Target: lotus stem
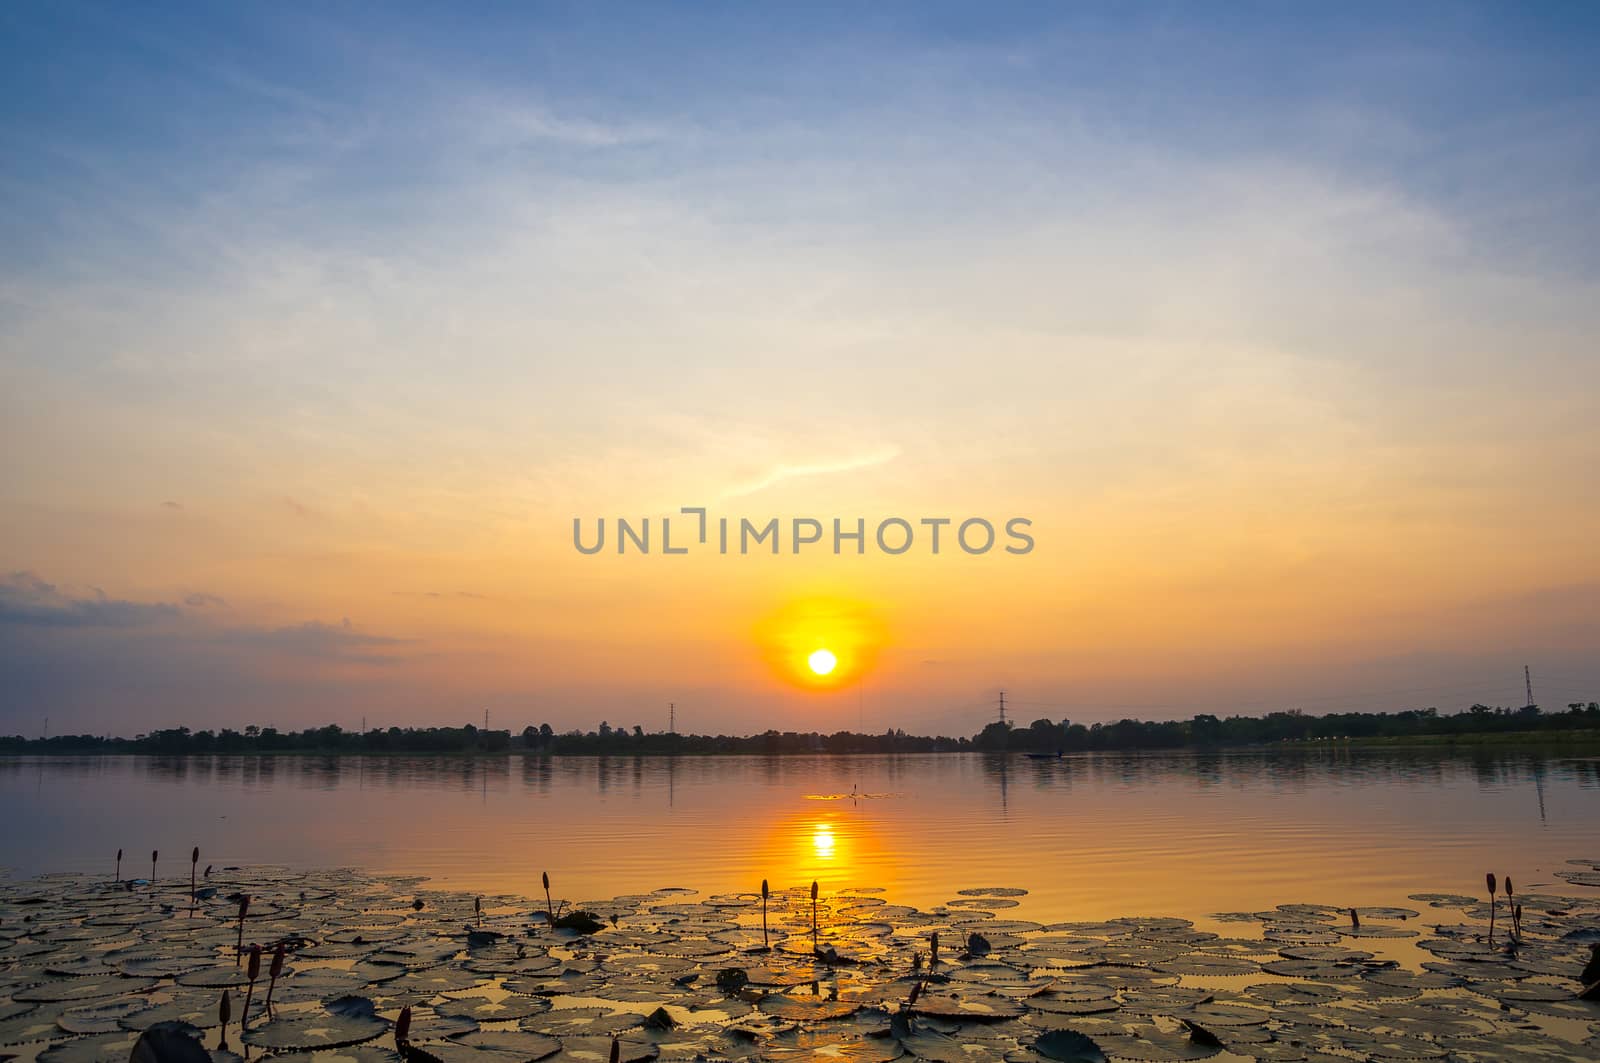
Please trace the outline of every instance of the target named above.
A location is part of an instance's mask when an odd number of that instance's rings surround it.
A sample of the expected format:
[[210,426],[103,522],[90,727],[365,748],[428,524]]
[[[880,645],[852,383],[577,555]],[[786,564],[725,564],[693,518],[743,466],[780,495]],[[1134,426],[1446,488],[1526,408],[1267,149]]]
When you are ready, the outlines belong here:
[[116,854],[115,882],[121,882],[120,867],[123,855],[123,850],[119,848]]
[[548,872],[542,872],[543,887],[547,897],[547,914],[549,922],[553,927],[555,920],[555,915],[551,898],[550,883]]
[[238,924],[236,947],[236,967],[241,962],[243,954],[242,941],[244,924],[250,901],[249,894],[242,894],[239,901]]
[[482,925],[482,897],[475,897],[474,902],[474,906],[476,918],[476,924],[480,929]]
[[1504,886],[1508,901],[1508,905],[1513,923],[1512,936],[1513,941],[1520,940],[1520,905],[1515,904],[1513,883],[1509,874],[1504,881]]
[[1349,911],[1353,929],[1360,929],[1360,921],[1358,913],[1355,908],[1351,908]]
[[412,1017],[410,1005],[402,1008],[395,1023],[394,1034],[396,1049],[403,1055],[408,1045],[408,1038]]
[[191,858],[191,907],[190,914],[193,914],[197,898],[196,876],[199,853],[199,848],[197,846],[193,848]]
[[769,948],[768,927],[768,911],[769,885],[767,880],[763,878],[761,886],[762,906],[763,949]]
[[228,1051],[226,1036],[226,1031],[231,1018],[231,1001],[229,991],[224,989],[221,996],[218,1010],[220,1030],[219,1051]]
[[156,880],[156,872],[158,856],[158,850],[153,850],[151,855],[152,869],[150,879],[150,884],[153,892]]
[[1486,874],[1486,884],[1490,898],[1490,916],[1488,942],[1492,945],[1494,937],[1494,932],[1497,886],[1497,880],[1495,874],[1491,872]]
[[276,982],[281,975],[284,965],[286,946],[281,940],[277,945],[269,969],[269,986],[266,997],[265,1004],[266,1011],[269,1018],[273,1017],[272,1004],[272,997]]
[[260,973],[262,947],[258,944],[253,944],[250,951],[247,972],[248,983],[246,1000],[241,1015],[241,1040],[248,1021],[248,1014],[253,993],[253,987]]
[[935,931],[930,936],[930,955],[929,964],[930,968],[939,964],[939,934]]
[[619,1063],[620,1059],[620,1045],[617,1038],[613,1036],[610,1047],[609,1058],[609,1063]]

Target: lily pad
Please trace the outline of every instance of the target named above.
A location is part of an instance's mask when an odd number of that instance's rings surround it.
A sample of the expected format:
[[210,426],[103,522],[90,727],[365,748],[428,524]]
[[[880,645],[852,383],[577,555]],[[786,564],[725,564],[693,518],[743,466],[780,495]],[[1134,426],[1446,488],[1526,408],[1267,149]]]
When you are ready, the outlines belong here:
[[245,1043],[266,1049],[303,1051],[357,1044],[371,1040],[389,1029],[390,1023],[376,1015],[374,1003],[365,997],[347,996],[331,1001],[325,1009],[309,1012],[281,1013],[274,1019],[249,1029],[243,1036]]
[[1107,1063],[1107,1056],[1098,1044],[1088,1036],[1069,1030],[1053,1030],[1045,1032],[1035,1039],[1032,1046],[1035,1051],[1049,1059],[1067,1063]]

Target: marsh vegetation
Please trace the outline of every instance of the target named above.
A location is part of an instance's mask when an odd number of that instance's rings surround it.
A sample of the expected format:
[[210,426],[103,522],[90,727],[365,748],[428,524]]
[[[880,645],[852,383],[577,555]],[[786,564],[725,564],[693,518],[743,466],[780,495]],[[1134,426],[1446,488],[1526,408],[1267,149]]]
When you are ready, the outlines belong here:
[[[1499,894],[1417,893],[1399,907],[1344,907],[1332,882],[1325,897],[1262,911],[1211,913],[1212,932],[1185,918],[1134,916],[1103,921],[1042,923],[1026,918],[1023,888],[971,886],[926,911],[895,903],[871,885],[828,893],[813,885],[702,897],[687,887],[580,901],[435,891],[416,878],[226,866],[198,884],[71,875],[0,881],[0,1052],[45,1063],[128,1058],[140,1037],[195,1040],[216,1060],[285,1055],[307,1060],[513,1063],[537,1060],[761,1059],[1094,1061],[1106,1060],[1592,1059],[1600,1048],[1600,1004],[1584,1000],[1600,925],[1600,861],[1572,861],[1556,890],[1515,893],[1516,928],[1491,935]],[[562,928],[563,912],[589,915],[585,925]],[[256,991],[269,955],[265,999]]]

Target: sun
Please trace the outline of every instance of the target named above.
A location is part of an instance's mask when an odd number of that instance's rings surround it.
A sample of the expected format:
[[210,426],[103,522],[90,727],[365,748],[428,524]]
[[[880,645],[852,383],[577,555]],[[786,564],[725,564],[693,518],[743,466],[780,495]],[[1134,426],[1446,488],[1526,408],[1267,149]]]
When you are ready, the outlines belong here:
[[775,677],[799,689],[814,693],[834,692],[861,682],[870,675],[887,640],[884,626],[867,603],[835,597],[811,596],[791,601],[760,618],[752,629],[753,640]]

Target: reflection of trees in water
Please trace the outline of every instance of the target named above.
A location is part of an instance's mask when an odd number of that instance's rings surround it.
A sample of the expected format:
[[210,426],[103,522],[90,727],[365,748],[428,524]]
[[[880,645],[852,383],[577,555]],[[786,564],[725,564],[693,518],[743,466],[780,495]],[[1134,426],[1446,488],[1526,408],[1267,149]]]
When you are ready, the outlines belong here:
[[1433,787],[1468,779],[1483,790],[1533,786],[1541,790],[1546,780],[1571,781],[1586,789],[1600,787],[1600,758],[1577,758],[1540,750],[1490,751],[1395,750],[1343,747],[1339,748],[1174,752],[1099,752],[1067,755],[1064,759],[1026,760],[999,754],[985,754],[978,758],[993,785],[1002,789],[1009,783],[1009,772],[1023,764],[1032,769],[1029,776],[1038,787],[1071,786],[1073,779],[1132,787],[1189,779],[1206,786],[1265,784],[1298,791],[1333,783],[1403,784]]
[[657,791],[671,804],[679,786],[719,785],[742,779],[754,787],[814,790],[821,781],[844,794],[869,774],[883,790],[920,789],[936,801],[945,778],[954,783],[974,772],[993,788],[998,805],[1008,807],[1013,782],[1038,790],[1064,790],[1076,785],[1147,786],[1186,780],[1203,788],[1268,786],[1295,792],[1337,783],[1400,784],[1423,788],[1467,784],[1485,792],[1528,787],[1531,799],[1542,806],[1549,785],[1574,785],[1583,790],[1600,790],[1600,757],[1539,748],[1509,750],[1290,746],[1267,749],[1088,752],[1038,760],[1002,753],[964,755],[916,754],[840,758],[827,756],[593,757],[430,755],[353,756],[296,754],[264,755],[0,757],[0,782],[27,769],[53,779],[84,780],[132,775],[177,785],[223,784],[266,791],[280,785],[319,790],[407,788],[466,790],[509,789],[528,794],[548,794],[558,788],[638,794]]

